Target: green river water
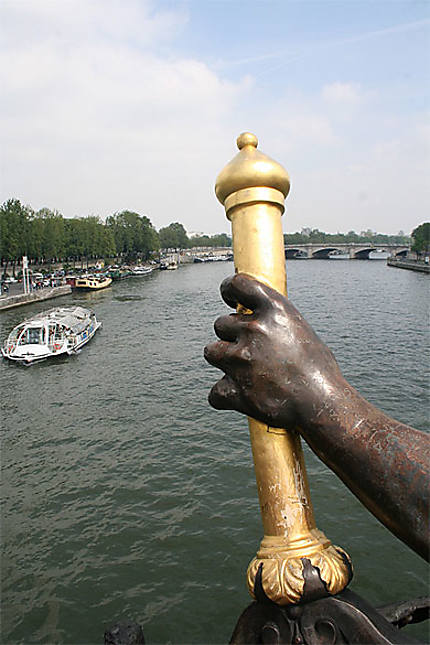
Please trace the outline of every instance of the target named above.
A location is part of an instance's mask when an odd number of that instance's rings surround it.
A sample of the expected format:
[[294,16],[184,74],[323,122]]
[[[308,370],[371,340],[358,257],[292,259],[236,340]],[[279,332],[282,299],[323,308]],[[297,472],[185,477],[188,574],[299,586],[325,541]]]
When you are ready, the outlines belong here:
[[[227,309],[219,297],[219,282],[234,270],[229,262],[185,266],[118,283],[97,294],[73,294],[56,300],[0,313],[0,337],[2,342],[12,327],[27,316],[55,305],[76,303],[93,308],[104,326],[79,355],[24,368],[3,360],[0,366],[2,437],[2,544],[1,643],[102,644],[104,629],[127,617],[142,624],[147,643],[227,643],[239,615],[250,601],[245,582],[245,571],[259,544],[262,531],[246,420],[237,413],[211,410],[206,395],[219,374],[203,360],[203,346],[214,338],[213,321]],[[423,430],[428,430],[428,275],[386,267],[385,261],[334,261],[312,260],[288,262],[289,296],[335,354],[347,379],[370,401],[398,419]],[[351,555],[356,573],[350,587],[376,605],[427,594],[428,566],[380,525],[305,445],[305,454],[318,527]],[[426,641],[427,627],[417,624],[408,632]]]

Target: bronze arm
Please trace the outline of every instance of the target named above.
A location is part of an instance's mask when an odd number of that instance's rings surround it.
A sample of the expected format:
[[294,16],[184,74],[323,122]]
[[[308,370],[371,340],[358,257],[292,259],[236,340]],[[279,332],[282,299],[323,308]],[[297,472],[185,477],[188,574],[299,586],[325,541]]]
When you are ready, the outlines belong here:
[[392,419],[367,401],[344,379],[333,355],[286,297],[249,276],[239,274],[223,283],[221,290],[224,300],[233,308],[239,302],[253,310],[253,315],[234,314],[218,318],[214,328],[221,341],[208,346],[205,351],[206,360],[224,371],[226,376],[213,387],[208,401],[215,407],[234,409],[277,427],[295,427],[320,459],[330,467],[370,511],[394,534],[423,557],[428,559],[428,533],[430,444],[428,435]]

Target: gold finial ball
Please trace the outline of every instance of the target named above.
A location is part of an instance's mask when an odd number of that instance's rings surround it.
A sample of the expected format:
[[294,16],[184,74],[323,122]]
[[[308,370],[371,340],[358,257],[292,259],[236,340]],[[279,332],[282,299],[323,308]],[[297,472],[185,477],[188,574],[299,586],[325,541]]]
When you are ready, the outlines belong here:
[[258,138],[252,133],[248,132],[244,132],[239,135],[236,142],[239,150],[249,145],[255,147],[253,148],[257,148],[258,144]]
[[236,155],[224,168],[217,177],[215,191],[220,202],[224,204],[227,197],[237,191],[257,187],[265,187],[281,191],[285,198],[289,192],[290,184],[288,173],[281,165],[257,149],[258,139],[253,133],[245,132],[238,136],[237,143],[239,151]]

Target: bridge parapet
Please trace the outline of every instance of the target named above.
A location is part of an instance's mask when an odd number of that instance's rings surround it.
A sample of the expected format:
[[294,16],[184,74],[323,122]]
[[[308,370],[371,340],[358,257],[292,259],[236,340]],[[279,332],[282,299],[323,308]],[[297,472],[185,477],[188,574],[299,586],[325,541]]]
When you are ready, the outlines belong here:
[[327,259],[331,256],[341,255],[345,256],[349,256],[349,259],[369,259],[370,253],[375,251],[382,252],[388,252],[391,256],[398,257],[405,256],[410,251],[410,247],[406,245],[366,244],[359,243],[337,244],[326,244],[304,243],[306,244],[289,245],[285,245],[285,254],[287,258],[303,259],[307,258],[320,259]]

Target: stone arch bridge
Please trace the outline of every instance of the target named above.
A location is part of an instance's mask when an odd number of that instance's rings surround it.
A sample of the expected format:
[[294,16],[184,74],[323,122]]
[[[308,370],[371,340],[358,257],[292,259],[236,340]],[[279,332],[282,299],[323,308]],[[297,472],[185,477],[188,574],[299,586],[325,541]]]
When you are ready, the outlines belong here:
[[370,253],[377,251],[382,252],[388,252],[391,256],[398,257],[405,257],[411,248],[406,245],[372,244],[353,243],[339,244],[327,244],[305,243],[307,244],[285,245],[285,254],[286,258],[305,259],[328,259],[332,256],[348,255],[350,259],[369,259]]

